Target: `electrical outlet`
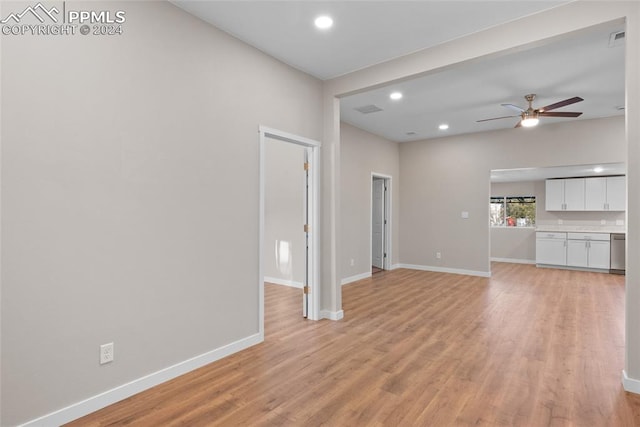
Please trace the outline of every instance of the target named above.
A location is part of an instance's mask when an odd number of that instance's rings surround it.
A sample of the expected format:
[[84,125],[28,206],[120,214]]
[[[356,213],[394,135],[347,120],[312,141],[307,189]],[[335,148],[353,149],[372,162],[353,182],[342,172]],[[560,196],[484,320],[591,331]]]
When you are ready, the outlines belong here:
[[606,225],[606,220],[604,219],[603,218],[600,222],[601,225]]
[[563,220],[562,219],[558,219],[558,224],[561,225],[563,224]]
[[441,259],[441,252],[436,252],[436,259]]
[[113,342],[101,345],[100,346],[100,365],[108,363],[113,362],[114,358],[114,344]]

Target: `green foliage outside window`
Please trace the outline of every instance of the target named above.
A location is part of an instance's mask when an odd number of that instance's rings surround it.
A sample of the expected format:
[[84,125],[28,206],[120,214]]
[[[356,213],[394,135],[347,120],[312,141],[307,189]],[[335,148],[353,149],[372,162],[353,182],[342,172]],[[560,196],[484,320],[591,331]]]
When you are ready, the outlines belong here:
[[491,197],[490,202],[490,222],[491,226],[524,227],[531,227],[535,225],[535,219],[536,209],[534,196],[509,196],[507,197]]

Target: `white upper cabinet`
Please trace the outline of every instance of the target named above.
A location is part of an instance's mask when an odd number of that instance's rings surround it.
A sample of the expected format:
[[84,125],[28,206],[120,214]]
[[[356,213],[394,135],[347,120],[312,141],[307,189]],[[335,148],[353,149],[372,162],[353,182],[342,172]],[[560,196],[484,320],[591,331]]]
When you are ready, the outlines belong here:
[[585,211],[585,178],[572,178],[570,179],[565,179],[565,210],[572,211]]
[[595,211],[624,211],[626,208],[626,180],[624,176],[617,176],[613,177],[591,178],[586,179],[585,194],[586,210]]
[[557,211],[564,210],[564,181],[559,179],[552,180],[546,180],[546,211]]
[[581,211],[585,210],[585,178],[572,178],[570,179],[554,179],[546,181],[546,211]]
[[626,211],[626,176],[617,176],[615,177],[607,177],[607,198],[608,210],[613,211]]
[[624,211],[626,207],[626,177],[621,176],[613,177],[578,178],[564,179],[554,179],[546,181],[546,211]]
[[586,210],[593,211],[597,211],[606,210],[607,191],[606,178],[602,177],[603,178],[591,178],[586,181],[585,190]]

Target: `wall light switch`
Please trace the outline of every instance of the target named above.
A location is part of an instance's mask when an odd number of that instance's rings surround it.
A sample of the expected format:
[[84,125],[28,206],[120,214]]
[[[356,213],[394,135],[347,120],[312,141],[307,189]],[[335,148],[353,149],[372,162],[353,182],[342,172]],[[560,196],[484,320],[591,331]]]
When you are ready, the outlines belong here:
[[563,220],[562,219],[558,219],[558,224],[561,225],[563,224]]
[[464,210],[461,214],[461,217],[464,219],[468,219],[469,217],[469,212],[465,211]]
[[600,222],[601,225],[606,225],[606,220],[602,219]]
[[619,226],[623,226],[624,224],[624,220],[616,220],[616,225]]

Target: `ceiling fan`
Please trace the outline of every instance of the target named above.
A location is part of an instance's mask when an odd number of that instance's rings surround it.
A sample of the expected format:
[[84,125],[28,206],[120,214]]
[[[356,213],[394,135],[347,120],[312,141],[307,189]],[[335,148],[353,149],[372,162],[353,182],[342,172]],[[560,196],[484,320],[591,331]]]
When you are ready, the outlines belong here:
[[536,109],[532,108],[532,103],[536,96],[535,94],[529,94],[524,97],[528,102],[529,105],[527,110],[513,104],[500,104],[504,107],[518,111],[519,115],[506,116],[479,120],[476,122],[481,122],[508,118],[519,117],[522,119],[516,124],[516,128],[521,126],[528,127],[537,126],[540,117],[562,117],[571,118],[580,116],[583,112],[549,112],[552,110],[583,101],[583,99],[579,97],[574,97]]

